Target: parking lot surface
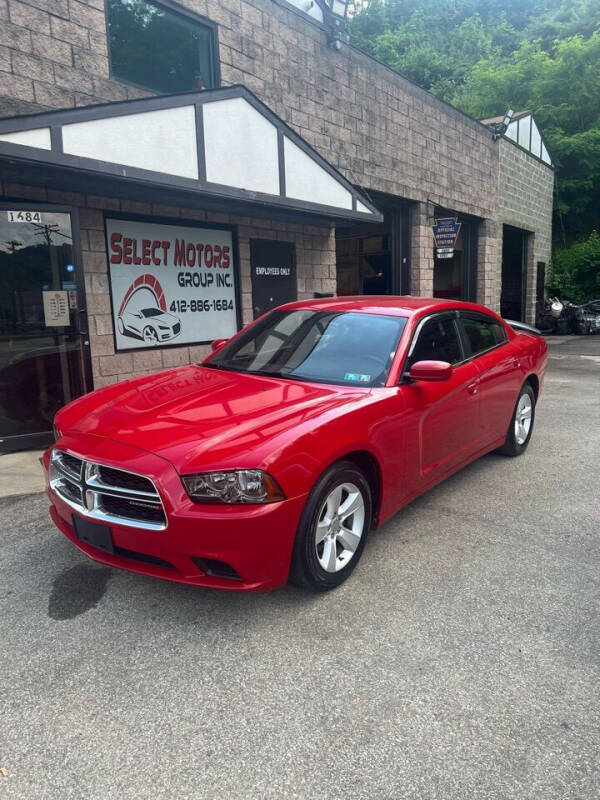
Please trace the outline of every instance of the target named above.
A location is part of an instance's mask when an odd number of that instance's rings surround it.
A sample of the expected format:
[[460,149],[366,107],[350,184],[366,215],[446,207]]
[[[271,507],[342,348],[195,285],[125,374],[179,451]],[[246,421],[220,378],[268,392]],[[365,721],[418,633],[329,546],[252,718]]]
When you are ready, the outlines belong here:
[[176,585],[107,569],[90,562],[51,526],[43,494],[4,498],[0,503],[0,676],[0,768],[0,798],[97,800],[155,798],[360,798],[594,800],[600,795],[600,337],[555,337],[531,446],[519,460],[488,455],[411,504],[372,537],[352,578],[334,593],[314,597],[290,587],[265,595],[229,594]]

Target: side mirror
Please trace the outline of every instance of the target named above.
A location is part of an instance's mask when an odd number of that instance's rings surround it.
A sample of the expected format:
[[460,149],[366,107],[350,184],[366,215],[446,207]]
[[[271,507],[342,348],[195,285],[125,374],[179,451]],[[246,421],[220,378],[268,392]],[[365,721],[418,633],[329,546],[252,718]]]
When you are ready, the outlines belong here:
[[216,339],[211,342],[211,350],[214,352],[218,350],[224,346],[227,342],[229,340],[222,338],[220,339]]
[[419,381],[445,381],[451,378],[453,369],[452,365],[446,361],[424,360],[412,365],[409,371],[409,377],[414,380]]

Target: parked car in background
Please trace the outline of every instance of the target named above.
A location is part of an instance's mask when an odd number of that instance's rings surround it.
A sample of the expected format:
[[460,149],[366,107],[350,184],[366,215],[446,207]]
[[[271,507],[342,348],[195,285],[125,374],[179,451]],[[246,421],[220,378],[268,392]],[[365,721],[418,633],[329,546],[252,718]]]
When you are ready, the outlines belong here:
[[573,308],[576,309],[574,313],[579,334],[596,334],[600,333],[600,298]]
[[288,304],[264,315],[228,341],[214,342],[214,351],[204,362],[102,388],[69,404],[55,416],[57,442],[44,456],[52,518],[64,535],[90,557],[105,564],[175,581],[231,589],[264,590],[283,585],[288,579],[314,590],[333,589],[348,577],[360,559],[370,529],[377,528],[413,498],[483,454],[496,450],[510,456],[522,455],[530,442],[547,359],[545,340],[528,330],[517,332],[490,310],[476,304],[410,297],[364,296],[313,300]]

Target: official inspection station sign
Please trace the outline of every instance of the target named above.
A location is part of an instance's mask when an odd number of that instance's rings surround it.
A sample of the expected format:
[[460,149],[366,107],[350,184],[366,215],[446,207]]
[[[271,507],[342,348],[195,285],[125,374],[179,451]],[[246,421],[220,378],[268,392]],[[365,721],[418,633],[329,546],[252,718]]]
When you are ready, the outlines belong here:
[[433,232],[436,248],[436,254],[438,258],[452,258],[454,254],[454,250],[461,226],[457,218],[440,218],[435,220],[433,227]]
[[233,244],[231,230],[194,226],[162,224],[138,220],[106,218],[106,232],[116,348],[119,351],[168,345],[205,343],[218,338],[230,338],[237,330],[237,312]]

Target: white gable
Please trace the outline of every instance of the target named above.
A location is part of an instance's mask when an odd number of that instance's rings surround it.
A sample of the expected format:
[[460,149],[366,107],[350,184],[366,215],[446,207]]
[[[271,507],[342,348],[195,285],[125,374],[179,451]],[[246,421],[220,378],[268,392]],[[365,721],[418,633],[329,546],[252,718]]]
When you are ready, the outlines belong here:
[[109,117],[63,125],[62,132],[64,153],[71,155],[193,179],[198,179],[195,109],[192,105],[128,115]]
[[51,149],[50,128],[39,128],[36,129],[17,131],[10,133],[0,134],[0,141],[2,141],[47,150]]
[[506,131],[505,136],[510,140],[515,142],[549,165],[553,165],[551,159],[542,139],[540,131],[535,120],[531,113],[518,117],[510,122]]
[[284,144],[286,196],[309,202],[316,202],[326,205],[352,209],[352,195],[313,159],[285,136]]
[[277,194],[279,190],[279,180],[277,128],[244,99],[240,97],[203,104],[203,120],[206,161],[206,179],[210,182],[227,185],[250,191]]

